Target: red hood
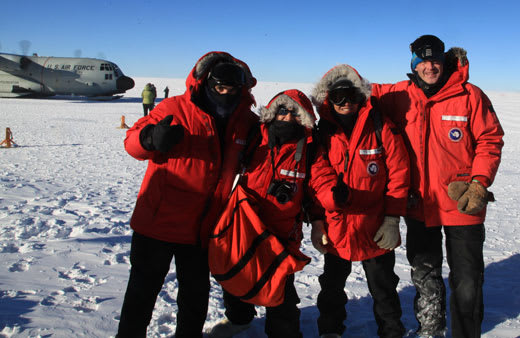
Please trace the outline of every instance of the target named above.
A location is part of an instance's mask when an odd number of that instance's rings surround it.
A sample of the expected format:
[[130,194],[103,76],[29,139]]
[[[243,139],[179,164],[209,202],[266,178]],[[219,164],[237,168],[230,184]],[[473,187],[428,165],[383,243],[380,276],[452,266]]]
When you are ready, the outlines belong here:
[[194,93],[198,93],[209,71],[216,62],[223,61],[232,62],[242,67],[246,76],[246,83],[242,89],[242,96],[249,96],[250,100],[249,104],[256,104],[253,96],[251,93],[251,89],[256,85],[257,81],[255,77],[253,77],[248,65],[244,62],[235,58],[228,53],[219,51],[212,51],[214,52],[209,52],[204,55],[198,60],[188,76],[186,80],[186,90],[185,95],[189,95],[190,100]]
[[302,92],[296,89],[289,89],[291,90],[286,90],[275,95],[266,106],[260,108],[260,122],[265,123],[271,122],[275,117],[279,107],[283,105],[287,108],[293,109],[298,113],[299,123],[307,129],[311,130],[315,127],[316,116],[310,99]]

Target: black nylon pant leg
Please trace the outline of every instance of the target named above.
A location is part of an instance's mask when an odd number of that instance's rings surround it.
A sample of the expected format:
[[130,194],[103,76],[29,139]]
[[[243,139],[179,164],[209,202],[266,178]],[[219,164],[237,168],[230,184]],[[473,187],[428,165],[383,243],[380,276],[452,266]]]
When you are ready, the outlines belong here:
[[285,294],[283,303],[279,306],[266,308],[266,315],[265,332],[269,338],[301,338],[302,334],[300,330],[300,314],[301,312],[297,305],[300,301],[294,283],[295,278],[293,273],[293,275],[288,276],[285,286]]
[[197,246],[189,245],[176,244],[175,253],[176,276],[179,286],[177,292],[177,304],[178,308],[175,338],[190,337],[202,337],[203,326],[206,319],[208,307],[210,286],[208,260],[206,251]]
[[236,297],[224,290],[223,291],[223,297],[225,309],[225,314],[228,319],[234,324],[244,325],[250,323],[253,319],[256,313],[254,304],[252,304],[241,301],[238,297]]
[[480,337],[481,333],[481,324],[483,320],[483,290],[484,274],[483,245],[485,238],[485,229],[483,224],[478,225],[456,226],[450,226],[444,227],[446,238],[447,260],[450,267],[449,279],[451,292],[450,299],[451,325],[453,337],[462,337],[469,338]]
[[171,261],[175,254],[176,273],[179,284],[177,299],[178,310],[177,317],[176,337],[202,337],[202,331],[207,312],[209,295],[209,269],[207,265],[207,253],[196,246],[164,242],[147,237],[134,232],[132,239],[130,258],[131,266],[130,276],[123,304],[117,337],[146,337],[146,331],[151,319],[156,299],[164,283],[165,278],[169,270]]
[[[300,301],[294,286],[294,275],[290,275],[287,280],[285,287],[285,293],[283,303],[275,307],[266,307],[265,333],[271,338],[292,338],[290,337],[298,338],[302,337],[300,330],[300,311],[297,305]],[[256,312],[253,304],[244,302],[224,290],[224,302],[226,310],[224,315],[234,324],[246,324],[252,321]]]
[[327,253],[323,256],[325,261],[323,274],[319,278],[321,289],[318,295],[317,302],[317,306],[320,313],[317,321],[319,334],[334,333],[341,335],[344,331],[346,327],[343,323],[347,317],[347,313],[345,307],[348,301],[348,298],[344,290],[347,278],[351,272],[352,263],[332,254]]
[[405,329],[400,319],[402,314],[401,306],[398,294],[396,290],[399,278],[394,272],[395,260],[395,252],[391,251],[383,255],[368,260],[362,261],[363,267],[365,272],[370,293],[373,299],[373,310],[376,321],[378,325],[378,336],[387,338],[404,337]]
[[411,267],[411,278],[416,290],[416,295],[414,301],[414,310],[416,318],[419,323],[419,333],[425,335],[433,335],[442,333],[446,327],[446,290],[442,275],[442,265],[443,259],[442,242],[443,238],[442,233],[442,227],[426,227],[424,223],[410,218],[405,218],[407,226],[406,248],[407,252],[407,258]]
[[119,338],[130,337],[146,337],[147,326],[149,325],[157,296],[161,290],[165,277],[169,270],[171,260],[173,256],[173,251],[168,243],[157,241],[134,232],[132,238],[130,256],[131,267],[129,280],[122,307],[117,337]]

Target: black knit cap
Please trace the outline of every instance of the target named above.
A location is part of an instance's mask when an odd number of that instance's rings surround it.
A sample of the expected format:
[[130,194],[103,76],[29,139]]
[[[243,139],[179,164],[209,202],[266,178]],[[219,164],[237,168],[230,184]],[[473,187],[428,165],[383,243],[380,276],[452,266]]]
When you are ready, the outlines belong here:
[[413,71],[418,64],[426,60],[434,60],[442,62],[444,61],[444,54],[445,46],[443,42],[437,37],[433,35],[423,35],[418,38],[410,44],[410,49],[412,53],[411,67]]

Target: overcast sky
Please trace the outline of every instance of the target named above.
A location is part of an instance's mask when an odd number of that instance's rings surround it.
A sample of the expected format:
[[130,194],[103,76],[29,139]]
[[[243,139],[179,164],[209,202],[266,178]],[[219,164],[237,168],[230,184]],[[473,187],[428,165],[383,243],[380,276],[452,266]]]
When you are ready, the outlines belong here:
[[315,83],[329,68],[342,63],[350,64],[371,82],[395,82],[405,79],[410,67],[409,43],[422,34],[434,34],[441,38],[448,47],[457,46],[467,49],[470,66],[470,81],[485,90],[520,91],[518,63],[520,28],[518,21],[520,0],[494,1],[406,1],[402,0],[386,1],[248,1],[240,0],[220,1],[98,0],[85,1],[53,0],[45,1],[29,0],[25,1],[3,1],[0,13],[0,52],[23,54],[37,53],[42,56],[76,56],[101,58],[116,62],[127,76],[148,77],[185,78],[199,57],[211,50],[223,50],[246,62],[259,81],[294,82]]

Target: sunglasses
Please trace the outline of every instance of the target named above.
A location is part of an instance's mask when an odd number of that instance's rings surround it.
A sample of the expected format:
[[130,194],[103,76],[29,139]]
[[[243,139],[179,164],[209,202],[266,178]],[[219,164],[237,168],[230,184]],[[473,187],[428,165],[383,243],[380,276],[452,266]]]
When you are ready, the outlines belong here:
[[298,112],[294,110],[291,110],[283,106],[281,106],[278,110],[277,115],[286,116],[284,115],[290,114],[294,117],[296,117],[298,116]]
[[338,88],[329,92],[329,96],[328,97],[331,103],[335,105],[341,106],[347,103],[357,104],[361,102],[361,97],[355,88]]

